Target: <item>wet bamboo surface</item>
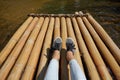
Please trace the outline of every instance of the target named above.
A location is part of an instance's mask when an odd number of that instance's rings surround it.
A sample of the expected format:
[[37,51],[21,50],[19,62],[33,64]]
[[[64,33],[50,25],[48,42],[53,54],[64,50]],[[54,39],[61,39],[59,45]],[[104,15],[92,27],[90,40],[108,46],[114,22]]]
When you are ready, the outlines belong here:
[[66,60],[66,41],[67,37],[71,37],[74,40],[76,49],[75,55],[74,55],[79,65],[82,69],[85,75],[88,80],[120,80],[120,50],[98,22],[89,14],[84,14],[81,12],[77,12],[74,14],[61,14],[63,15],[45,14],[40,14],[34,15],[36,14],[29,15],[28,19],[26,19],[26,20],[14,34],[13,36],[5,47],[0,53],[0,80],[39,80],[43,80],[44,77],[52,54],[50,49],[53,41],[56,37],[61,37],[62,39],[62,43],[61,58],[59,62],[59,79],[62,80],[71,80],[70,75],[70,68],[68,63]]

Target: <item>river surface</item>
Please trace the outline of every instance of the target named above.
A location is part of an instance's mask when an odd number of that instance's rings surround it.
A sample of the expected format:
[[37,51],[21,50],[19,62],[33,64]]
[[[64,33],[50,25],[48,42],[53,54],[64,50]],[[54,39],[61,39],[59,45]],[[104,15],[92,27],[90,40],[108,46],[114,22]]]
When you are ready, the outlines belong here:
[[91,13],[95,19],[99,22],[111,37],[118,46],[120,49],[120,1],[100,0],[0,0],[0,52],[6,44],[14,33],[24,21],[29,13],[74,13],[76,11],[80,11],[80,10]]

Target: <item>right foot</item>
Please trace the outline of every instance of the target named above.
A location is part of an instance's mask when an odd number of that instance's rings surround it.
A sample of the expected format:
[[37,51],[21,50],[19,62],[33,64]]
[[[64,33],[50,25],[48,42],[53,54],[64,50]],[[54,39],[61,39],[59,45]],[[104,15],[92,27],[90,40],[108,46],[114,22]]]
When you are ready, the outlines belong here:
[[66,43],[67,51],[72,51],[74,54],[75,50],[75,45],[72,38],[68,37],[70,38],[67,38]]

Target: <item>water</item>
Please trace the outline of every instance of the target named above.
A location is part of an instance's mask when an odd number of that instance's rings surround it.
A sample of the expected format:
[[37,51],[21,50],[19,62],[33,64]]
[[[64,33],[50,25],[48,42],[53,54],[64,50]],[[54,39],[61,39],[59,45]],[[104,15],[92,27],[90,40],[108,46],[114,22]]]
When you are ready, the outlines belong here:
[[90,12],[94,17],[103,27],[115,42],[118,46],[120,49],[120,4],[119,0],[118,2],[106,0],[0,0],[0,52],[2,49],[3,48],[14,33],[24,21],[29,13],[64,13],[74,13],[75,11],[79,11],[81,10],[86,12]]

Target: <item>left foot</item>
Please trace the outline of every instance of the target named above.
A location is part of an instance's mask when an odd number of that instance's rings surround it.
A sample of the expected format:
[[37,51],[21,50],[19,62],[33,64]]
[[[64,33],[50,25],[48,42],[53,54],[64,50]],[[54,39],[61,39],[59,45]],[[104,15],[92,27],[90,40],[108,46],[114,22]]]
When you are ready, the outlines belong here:
[[62,39],[59,37],[55,38],[55,39],[52,46],[52,50],[56,50],[60,51],[62,46]]

